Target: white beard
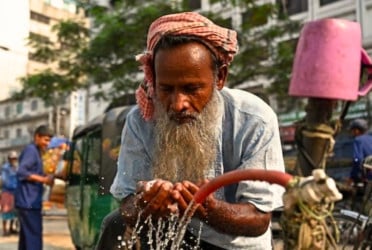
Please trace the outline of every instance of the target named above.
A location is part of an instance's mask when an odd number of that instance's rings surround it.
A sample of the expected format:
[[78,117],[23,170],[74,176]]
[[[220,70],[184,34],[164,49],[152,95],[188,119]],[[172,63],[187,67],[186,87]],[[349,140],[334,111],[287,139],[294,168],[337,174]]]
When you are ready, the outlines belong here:
[[217,146],[216,129],[217,125],[216,122],[221,113],[219,94],[215,88],[211,99],[207,104],[201,113],[192,115],[196,118],[191,122],[179,124],[169,118],[171,114],[167,113],[160,103],[156,103],[155,110],[156,125],[155,126],[155,138],[153,168],[153,177],[175,182],[186,180],[196,183],[204,179],[207,172],[214,164],[216,157]]

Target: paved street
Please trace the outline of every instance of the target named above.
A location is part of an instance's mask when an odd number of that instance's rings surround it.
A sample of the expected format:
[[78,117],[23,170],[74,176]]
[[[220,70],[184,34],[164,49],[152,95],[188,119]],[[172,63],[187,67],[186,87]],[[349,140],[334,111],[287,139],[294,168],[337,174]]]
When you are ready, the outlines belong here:
[[[67,223],[66,211],[63,209],[52,209],[45,214],[43,221],[44,231],[43,236],[44,246],[44,250],[73,250],[74,248],[70,236]],[[0,250],[16,250],[18,242],[18,235],[13,235],[5,237],[0,236]]]

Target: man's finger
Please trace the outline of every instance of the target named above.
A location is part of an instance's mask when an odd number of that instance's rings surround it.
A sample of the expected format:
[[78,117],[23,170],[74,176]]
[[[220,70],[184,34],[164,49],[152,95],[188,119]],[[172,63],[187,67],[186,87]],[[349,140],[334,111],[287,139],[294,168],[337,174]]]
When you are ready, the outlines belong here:
[[167,182],[163,182],[159,187],[155,187],[158,191],[155,196],[151,199],[146,207],[149,211],[153,211],[155,213],[159,210],[165,210],[160,208],[163,207],[161,206],[166,207],[170,202],[169,203],[170,197],[170,193],[172,189],[172,185]]
[[147,202],[149,202],[160,190],[164,183],[166,183],[166,187],[171,187],[172,184],[169,182],[162,180],[157,180],[155,181],[147,182],[143,190],[143,199]]

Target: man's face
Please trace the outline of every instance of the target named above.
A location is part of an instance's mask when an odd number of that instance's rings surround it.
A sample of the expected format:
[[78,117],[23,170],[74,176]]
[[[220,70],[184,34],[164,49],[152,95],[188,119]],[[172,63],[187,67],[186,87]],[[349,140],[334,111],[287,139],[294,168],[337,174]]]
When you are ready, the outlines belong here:
[[219,74],[215,75],[212,69],[212,61],[210,52],[204,45],[195,42],[181,45],[169,49],[161,49],[156,53],[154,61],[155,79],[155,95],[156,101],[160,103],[168,114],[170,119],[180,124],[187,123],[195,120],[195,115],[200,114],[211,98],[215,83],[218,90],[221,89],[224,83],[224,77],[219,77]]
[[352,128],[350,131],[350,134],[354,137],[358,136],[363,134],[363,133],[360,129],[356,128]]
[[11,166],[16,166],[18,162],[18,158],[9,158],[9,162]]
[[34,138],[34,141],[35,143],[42,152],[46,151],[51,139],[51,137],[47,135],[42,135],[36,134]]

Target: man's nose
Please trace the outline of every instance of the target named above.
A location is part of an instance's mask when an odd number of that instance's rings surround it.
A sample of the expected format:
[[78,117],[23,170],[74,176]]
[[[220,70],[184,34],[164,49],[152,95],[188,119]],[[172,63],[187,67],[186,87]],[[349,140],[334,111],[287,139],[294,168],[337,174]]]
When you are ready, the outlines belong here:
[[171,100],[171,109],[175,112],[181,112],[187,110],[189,107],[189,100],[188,96],[183,93],[179,92],[177,92],[173,94]]

